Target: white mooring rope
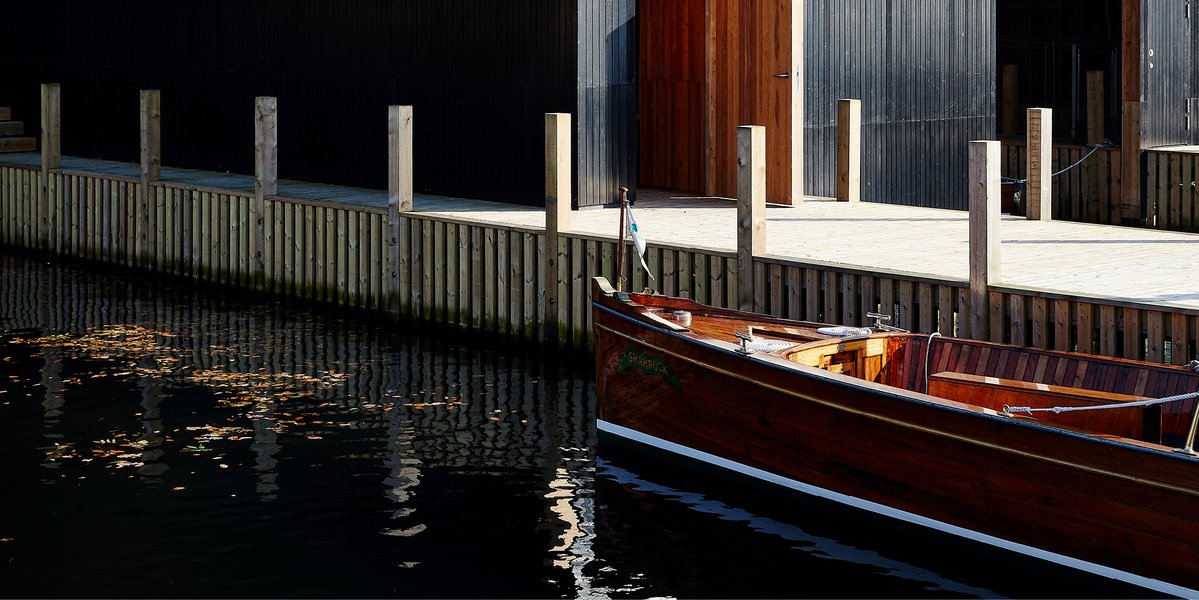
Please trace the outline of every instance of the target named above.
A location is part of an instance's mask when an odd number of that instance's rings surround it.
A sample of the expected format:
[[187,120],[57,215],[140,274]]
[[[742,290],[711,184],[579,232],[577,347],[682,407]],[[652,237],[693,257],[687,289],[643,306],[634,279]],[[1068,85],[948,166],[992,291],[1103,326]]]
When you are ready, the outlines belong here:
[[1088,406],[1059,406],[1047,408],[1036,408],[1025,406],[1010,406],[1005,404],[1003,408],[1003,414],[1008,415],[1016,413],[1032,414],[1036,412],[1052,412],[1056,414],[1068,412],[1142,407],[1169,403],[1199,397],[1199,391],[1160,398],[1137,401]]

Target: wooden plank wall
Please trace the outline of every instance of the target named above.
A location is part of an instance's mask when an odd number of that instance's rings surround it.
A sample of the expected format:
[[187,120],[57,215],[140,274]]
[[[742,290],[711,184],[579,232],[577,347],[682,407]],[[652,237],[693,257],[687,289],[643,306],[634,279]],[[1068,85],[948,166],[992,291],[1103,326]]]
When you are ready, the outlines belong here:
[[[1121,188],[1120,149],[1116,147],[1100,149],[1084,162],[1054,178],[1052,184],[1053,218],[1070,221],[1107,224],[1122,224],[1121,204],[1122,198]],[[1023,140],[1002,142],[1002,175],[1006,178],[1026,178],[1026,144]],[[1056,172],[1072,165],[1084,157],[1090,150],[1088,146],[1055,144],[1052,150],[1052,171]]]
[[1199,193],[1196,182],[1199,178],[1199,152],[1169,152],[1149,149],[1146,153],[1147,169],[1146,190],[1147,225],[1162,229],[1194,232],[1199,231]]
[[[969,298],[967,282],[930,279],[911,274],[857,270],[838,265],[799,263],[785,257],[767,256],[754,259],[755,310],[782,317],[857,325],[867,325],[866,312],[892,313],[895,325],[911,330],[1120,357],[1183,364],[1198,354],[1199,311],[1047,293],[993,285],[988,298],[992,326],[985,332],[968,331]],[[154,182],[148,231],[139,231],[138,182],[116,177],[52,171],[50,204],[38,211],[39,170],[0,166],[0,245],[35,249],[240,288],[252,287],[248,223],[252,195]],[[562,265],[557,320],[565,329],[564,345],[583,350],[591,345],[590,276],[614,277],[616,241],[569,231],[562,233],[557,248],[547,248],[543,229],[488,224],[418,213],[403,213],[400,225],[400,316],[544,343],[545,290],[552,277],[545,270],[547,252],[556,252]],[[272,293],[379,311],[386,309],[387,227],[385,211],[270,197],[265,206],[266,289]],[[653,289],[725,308],[738,304],[737,261],[735,253],[651,243],[646,255],[651,281],[630,246],[624,254],[629,290]],[[137,262],[136,239],[144,232],[153,251],[149,261]]]
[[[1156,150],[1146,150],[1145,204],[1143,226],[1176,231],[1199,232],[1199,153]],[[1106,224],[1124,224],[1121,211],[1122,189],[1120,148],[1103,148],[1076,168],[1054,179],[1053,186],[1054,218],[1073,221]],[[1025,158],[1026,146],[1023,141],[1003,142],[1002,171],[1004,177],[1021,178],[1025,177]],[[1090,150],[1085,146],[1057,144],[1054,148],[1053,170],[1057,171],[1078,161]]]

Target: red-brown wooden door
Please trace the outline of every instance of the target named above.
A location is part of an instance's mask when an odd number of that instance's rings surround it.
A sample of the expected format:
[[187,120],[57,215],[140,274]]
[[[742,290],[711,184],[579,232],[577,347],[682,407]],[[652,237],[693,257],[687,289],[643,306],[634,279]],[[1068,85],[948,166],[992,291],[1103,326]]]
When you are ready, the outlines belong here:
[[736,188],[736,126],[741,125],[762,125],[766,127],[767,147],[767,201],[791,204],[798,199],[801,166],[798,151],[802,130],[798,128],[802,98],[799,93],[798,61],[793,58],[793,44],[798,45],[800,24],[794,17],[797,11],[802,15],[802,3],[789,0],[709,0],[712,52],[709,98],[711,153],[709,157],[709,182],[715,194],[734,197]]
[[802,2],[794,0],[657,0],[639,3],[639,39],[640,185],[730,197],[736,196],[736,126],[741,125],[764,125],[767,132],[767,200],[791,204],[799,198],[802,169],[799,161],[801,100],[798,72],[799,63],[791,49],[800,45]]

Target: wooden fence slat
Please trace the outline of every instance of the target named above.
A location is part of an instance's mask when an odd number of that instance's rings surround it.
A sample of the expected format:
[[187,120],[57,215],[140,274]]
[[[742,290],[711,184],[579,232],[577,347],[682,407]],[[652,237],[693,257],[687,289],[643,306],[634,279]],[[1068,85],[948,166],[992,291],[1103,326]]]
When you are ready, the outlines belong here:
[[1104,304],[1100,306],[1099,349],[1100,354],[1107,356],[1118,356],[1116,345],[1116,337],[1117,333],[1116,320],[1116,307]]
[[1031,343],[1034,348],[1047,349],[1049,346],[1049,337],[1052,326],[1049,310],[1049,302],[1046,298],[1037,296],[1029,298],[1031,337]]
[[1170,327],[1171,364],[1180,365],[1186,364],[1190,360],[1189,335],[1187,324],[1187,315],[1176,313],[1172,313]]
[[839,289],[837,278],[837,272],[829,270],[825,272],[822,277],[823,305],[823,317],[825,321],[830,323],[839,324],[840,308],[838,301],[840,288]]
[[787,317],[793,319],[801,319],[805,318],[805,314],[802,309],[803,305],[802,282],[803,270],[796,265],[787,265],[785,268],[785,278],[787,290]]
[[[508,307],[510,287],[509,288],[510,258],[509,238],[506,230],[495,230],[496,254],[495,283],[496,313],[496,331],[502,335],[508,334],[510,330],[509,313]],[[572,314],[572,330],[577,323],[577,315]],[[572,241],[572,247],[578,248],[578,244],[573,243],[579,240],[575,237]],[[577,277],[577,271],[571,271]],[[572,301],[574,295],[572,290]]]
[[1094,336],[1093,332],[1095,327],[1093,306],[1090,302],[1081,301],[1077,303],[1077,322],[1076,326],[1077,332],[1077,351],[1085,353],[1094,353]]
[[1008,294],[1009,326],[1009,343],[1025,346],[1028,342],[1026,327],[1026,313],[1025,296],[1018,294]]
[[[536,340],[540,325],[537,318],[538,290],[543,289],[541,282],[537,280],[537,234],[525,232],[522,236],[522,250],[524,274],[522,285],[522,306],[523,324],[522,337],[527,340]],[[604,252],[608,259],[609,269],[611,264],[612,244],[604,243]]]
[[1146,322],[1147,344],[1145,360],[1156,362],[1164,362],[1164,343],[1165,339],[1164,322],[1164,317],[1162,312],[1155,310],[1147,310],[1145,313]]
[[819,304],[820,299],[819,288],[819,271],[811,268],[804,268],[804,285],[805,307],[804,319],[815,322],[823,322]]
[[1141,331],[1141,322],[1139,309],[1127,307],[1122,309],[1123,325],[1122,329],[1123,333],[1123,358],[1138,360],[1143,359],[1144,355],[1143,351],[1144,347]]
[[957,335],[954,326],[955,321],[954,288],[948,285],[941,284],[937,286],[937,326],[936,330],[945,336],[953,336]]

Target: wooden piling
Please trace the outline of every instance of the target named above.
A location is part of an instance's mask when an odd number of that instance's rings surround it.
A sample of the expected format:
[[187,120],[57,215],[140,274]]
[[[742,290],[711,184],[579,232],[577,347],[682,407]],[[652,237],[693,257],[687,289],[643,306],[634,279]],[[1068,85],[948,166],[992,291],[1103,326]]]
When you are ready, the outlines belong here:
[[[566,252],[560,249],[562,232],[570,229],[571,191],[572,172],[571,167],[572,140],[571,135],[572,119],[569,113],[547,113],[545,120],[545,205],[546,209],[545,238],[546,250],[544,258],[546,278],[544,282],[546,340],[556,340],[560,346],[565,346],[571,332],[566,326],[569,316],[569,265],[563,259],[568,257]],[[617,269],[623,269],[623,265],[618,265]],[[618,243],[624,243],[622,238]]]
[[1104,73],[1100,71],[1086,71],[1086,144],[1091,145],[1100,144],[1105,141],[1105,102]]
[[252,274],[251,278],[254,289],[262,290],[265,282],[265,197],[277,195],[278,164],[277,145],[277,99],[273,97],[257,97],[255,101],[255,195],[251,207],[249,239],[249,246],[253,254]]
[[151,232],[150,208],[153,191],[150,186],[161,179],[161,103],[159,90],[141,90],[139,94],[140,154],[140,176],[139,197],[136,221],[137,233],[137,264],[147,266],[153,258],[150,246]]
[[998,141],[970,141],[969,146],[969,269],[970,291],[970,332],[975,339],[986,339],[990,328],[988,287],[1000,281],[1000,242],[998,229],[1000,216],[1000,149]]
[[858,202],[861,198],[861,121],[862,101],[858,99],[842,99],[837,102],[838,111],[837,128],[837,171],[838,175],[836,193],[837,201]]
[[413,207],[414,186],[413,181],[413,106],[391,105],[388,109],[388,235],[387,272],[388,276],[387,305],[390,312],[398,313],[403,311],[401,296],[409,291],[402,289],[402,285],[412,285],[407,268],[409,263],[403,260],[402,242],[408,241],[403,233],[407,230],[399,213],[410,212]]
[[60,168],[61,158],[61,85],[56,83],[41,85],[41,169],[38,189],[40,197],[39,212],[47,216],[39,219],[39,225],[43,225],[45,242],[49,248],[57,246],[52,237],[62,229],[53,227],[56,220],[51,215],[55,214],[56,204],[50,193],[50,172]]
[[[1123,105],[1122,119],[1121,162],[1121,218],[1142,221],[1149,226],[1154,226],[1152,213],[1143,213],[1141,206],[1141,184],[1142,178],[1140,154],[1141,105],[1139,101],[1126,101]],[[1148,210],[1153,211],[1153,203],[1148,203]]]
[[1027,113],[1027,139],[1025,201],[1025,215],[1030,220],[1052,220],[1052,108],[1028,108]]
[[752,310],[754,306],[754,275],[753,270],[754,256],[765,254],[766,135],[764,126],[744,126],[737,127],[737,196],[738,202],[737,243],[737,265],[738,305],[741,310]]
[[61,158],[61,85],[56,83],[50,83],[41,85],[41,166],[43,173],[51,170],[60,168]]
[[1016,135],[1016,124],[1018,89],[1018,66],[1014,64],[1004,64],[1001,69],[1000,92],[1000,134],[1007,136]]

